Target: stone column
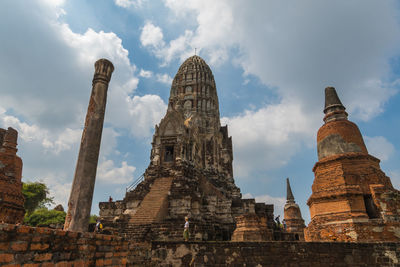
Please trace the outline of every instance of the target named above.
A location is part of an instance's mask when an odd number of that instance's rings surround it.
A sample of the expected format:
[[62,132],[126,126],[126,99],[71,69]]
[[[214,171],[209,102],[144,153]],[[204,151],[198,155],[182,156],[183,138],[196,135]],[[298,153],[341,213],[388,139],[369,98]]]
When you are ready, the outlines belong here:
[[83,232],[87,231],[92,203],[96,174],[103,126],[106,103],[108,86],[114,67],[112,63],[105,59],[101,59],[95,62],[95,71],[92,86],[92,90],[80,146],[80,149],[68,205],[68,210],[64,227],[64,230],[78,231]]

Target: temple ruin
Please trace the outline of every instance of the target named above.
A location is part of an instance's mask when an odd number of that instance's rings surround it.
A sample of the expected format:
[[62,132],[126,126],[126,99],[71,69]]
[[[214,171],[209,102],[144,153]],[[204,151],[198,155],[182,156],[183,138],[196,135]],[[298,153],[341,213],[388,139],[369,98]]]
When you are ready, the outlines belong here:
[[96,175],[99,154],[103,127],[106,104],[108,87],[114,67],[112,63],[106,59],[100,59],[95,62],[95,71],[92,83],[92,89],[81,140],[79,153],[69,200],[68,205],[68,210],[64,226],[64,230],[79,231],[84,232],[88,230],[88,226],[94,190]]
[[241,215],[252,214],[262,221],[263,228],[268,229],[265,240],[274,240],[273,204],[256,203],[254,199],[242,199],[240,190],[234,183],[232,164],[233,157],[232,148],[232,139],[228,134],[228,127],[220,125],[219,104],[215,81],[211,69],[201,57],[195,55],[187,59],[180,67],[172,82],[167,113],[156,128],[153,139],[149,166],[143,176],[143,180],[131,191],[127,191],[124,199],[118,202],[100,202],[100,216],[106,227],[135,239],[158,240],[181,240],[184,218],[188,215],[192,226],[190,230],[192,240],[230,240],[236,225],[235,218]]
[[[333,87],[326,88],[325,123],[318,132],[318,161],[314,167],[315,178],[308,204],[311,212],[311,223],[306,227],[287,178],[287,200],[284,209],[285,227],[274,222],[274,207],[251,199],[242,199],[240,191],[234,182],[232,168],[232,141],[227,126],[220,126],[217,92],[212,72],[202,58],[193,55],[181,65],[173,81],[167,113],[155,129],[149,166],[143,176],[128,189],[123,200],[100,203],[100,214],[105,226],[103,234],[86,232],[93,192],[107,90],[113,68],[111,62],[102,59],[96,62],[92,93],[85,123],[69,207],[65,230],[20,225],[24,215],[21,178],[22,162],[17,155],[17,131],[11,128],[0,130],[0,266],[25,266],[398,266],[400,261],[399,239],[400,235],[400,193],[393,188],[389,178],[380,170],[378,159],[369,155],[358,127],[347,119],[347,114]],[[182,234],[184,219],[187,215],[191,219],[190,242],[183,241]]]
[[22,194],[22,184],[21,180],[22,174],[22,161],[20,157],[16,155],[17,147],[18,132],[10,127],[6,130],[0,128],[0,222],[9,223],[22,223],[25,214],[24,205],[24,198]]
[[380,160],[368,154],[363,138],[357,125],[347,119],[348,115],[336,92],[333,87],[326,87],[325,94],[324,125],[319,129],[317,137],[318,160],[313,169],[315,177],[312,187],[312,194],[307,203],[310,207],[311,221],[305,231],[305,241],[350,241],[354,242],[389,241],[400,241],[400,192],[394,189],[390,180],[380,168]]
[[295,239],[298,240],[304,240],[304,232],[305,224],[303,219],[301,213],[300,209],[298,205],[295,201],[290,184],[289,179],[289,178],[286,179],[287,183],[287,199],[286,203],[284,207],[284,220],[286,227],[286,231],[290,233],[294,233],[295,235]]

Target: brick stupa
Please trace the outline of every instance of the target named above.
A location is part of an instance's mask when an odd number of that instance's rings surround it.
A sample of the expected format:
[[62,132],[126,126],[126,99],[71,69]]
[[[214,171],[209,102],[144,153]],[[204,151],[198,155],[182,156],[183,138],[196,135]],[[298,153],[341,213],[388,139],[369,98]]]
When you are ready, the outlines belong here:
[[400,192],[394,189],[390,180],[380,168],[380,160],[368,154],[363,138],[357,125],[347,119],[347,114],[333,87],[327,87],[325,91],[324,125],[319,129],[317,137],[318,160],[313,169],[315,177],[312,187],[312,194],[308,201],[311,217],[311,221],[305,231],[305,241],[348,241],[357,242],[380,241],[400,241]]
[[298,240],[304,240],[304,232],[305,224],[301,214],[300,208],[296,202],[292,192],[289,180],[289,178],[286,179],[287,185],[287,199],[286,203],[284,207],[284,219],[286,226],[286,231],[290,233],[294,233],[295,235],[295,239]]
[[17,144],[18,132],[9,126],[8,130],[0,129],[0,222],[11,223],[9,224],[22,223],[25,214],[24,205],[24,198],[22,194],[22,184],[21,180],[22,172],[22,159],[16,155],[17,149]]
[[[232,140],[228,133],[228,127],[220,125],[219,105],[216,86],[211,69],[200,56],[192,56],[181,65],[173,80],[166,115],[155,128],[149,166],[144,174],[144,180],[133,190],[129,190],[122,201],[100,203],[100,215],[106,229],[112,229],[131,238],[139,240],[181,240],[185,216],[189,216],[191,240],[230,240],[235,227],[236,219],[239,215],[252,214],[263,222],[263,227],[273,229],[273,206],[262,203],[255,203],[255,199],[242,199],[240,190],[234,183],[232,164],[233,157],[232,148]],[[272,231],[267,232],[271,234],[264,239],[272,239]]]

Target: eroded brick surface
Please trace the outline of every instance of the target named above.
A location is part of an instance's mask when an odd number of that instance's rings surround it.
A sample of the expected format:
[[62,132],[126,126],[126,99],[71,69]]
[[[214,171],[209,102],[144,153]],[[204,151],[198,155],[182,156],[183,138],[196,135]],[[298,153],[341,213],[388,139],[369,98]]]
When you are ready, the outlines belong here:
[[273,208],[263,203],[256,203],[254,199],[245,200],[241,198],[240,189],[235,185],[232,167],[232,138],[228,135],[228,126],[221,126],[217,90],[212,71],[203,59],[197,56],[192,56],[181,65],[172,83],[167,113],[155,128],[149,166],[144,174],[144,180],[133,190],[129,190],[122,201],[100,203],[100,215],[107,231],[123,234],[138,240],[181,240],[186,216],[190,217],[190,240],[230,240],[235,227],[236,217],[246,214],[256,215],[265,222],[265,226],[273,231]]
[[400,241],[400,192],[393,188],[391,181],[380,168],[379,159],[368,154],[361,134],[357,126],[347,120],[347,114],[339,100],[335,103],[328,103],[325,109],[325,123],[318,132],[318,152],[319,160],[314,167],[315,178],[312,187],[312,194],[308,201],[311,217],[311,221],[304,233],[307,241]]
[[[147,263],[151,263],[149,257],[151,249],[150,244],[133,242],[129,242],[119,236],[106,236],[101,234],[89,233],[69,232],[65,235],[60,235],[61,230],[20,226],[8,227],[11,225],[5,224],[0,224],[0,235],[10,244],[7,246],[0,246],[0,266],[7,265],[14,266],[94,266],[98,265],[105,266],[124,266],[132,264],[143,266]],[[18,231],[22,227],[24,231]],[[24,230],[28,228],[29,232]]]
[[0,129],[0,222],[13,223],[22,223],[25,211],[23,206],[24,202],[24,198],[22,194],[22,184],[21,180],[22,172],[22,160],[16,155],[17,149],[17,139],[18,135],[17,131],[12,128],[8,128],[8,130]]
[[[73,267],[82,266],[289,266],[398,266],[400,258],[400,243],[389,243],[377,242],[373,243],[313,242],[224,242],[220,241],[204,242],[168,242],[156,241],[145,243],[125,239],[119,236],[108,236],[91,233],[78,233],[74,235],[58,235],[58,230],[49,229],[39,234],[34,227],[29,232],[25,233],[18,231],[18,227],[8,227],[4,224],[0,224],[0,234],[15,244],[31,243],[39,238],[46,249],[40,251],[27,249],[24,253],[17,246],[11,246],[0,250],[0,266],[69,266]],[[69,246],[69,244],[83,244],[80,246]]]

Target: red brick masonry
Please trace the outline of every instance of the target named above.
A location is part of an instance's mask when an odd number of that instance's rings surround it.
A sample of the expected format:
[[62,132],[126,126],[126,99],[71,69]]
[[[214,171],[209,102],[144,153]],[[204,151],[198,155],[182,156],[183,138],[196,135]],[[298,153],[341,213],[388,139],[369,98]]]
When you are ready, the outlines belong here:
[[62,266],[189,266],[190,262],[194,266],[245,266],[274,266],[398,266],[400,259],[400,243],[388,243],[378,242],[374,243],[310,242],[173,242],[163,242],[141,243],[127,241],[122,237],[89,233],[70,232],[45,228],[37,228],[4,224],[0,224],[0,266],[23,266],[27,267]]

